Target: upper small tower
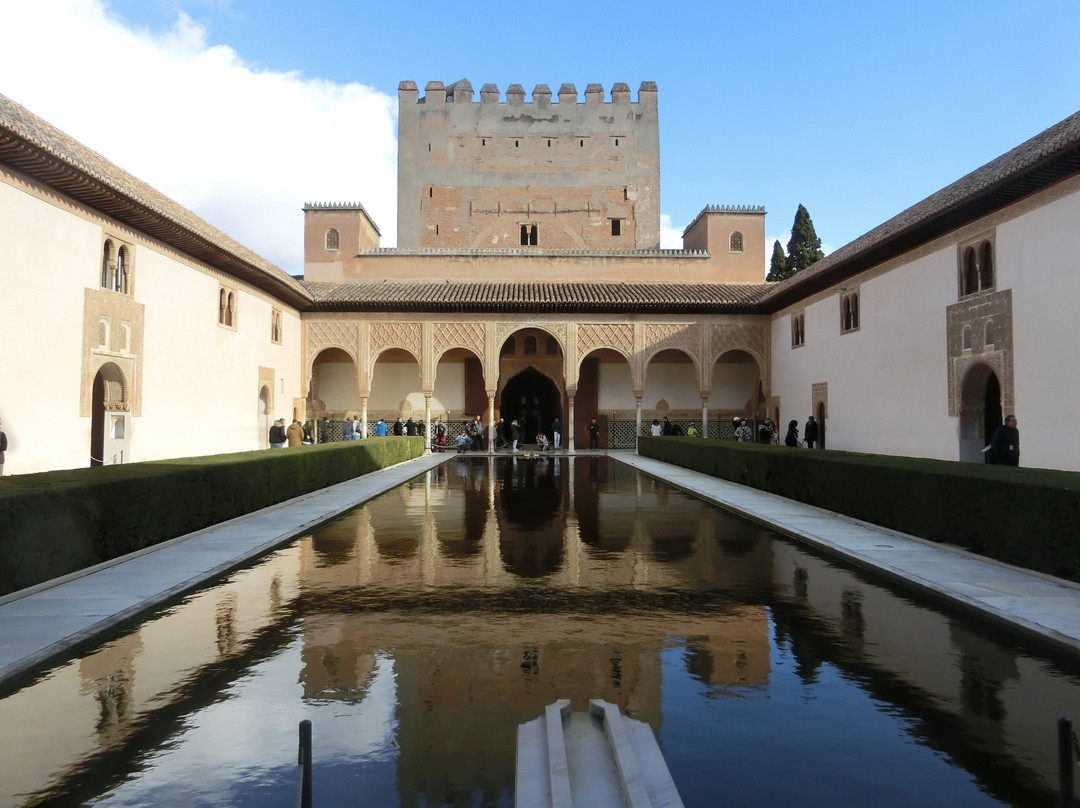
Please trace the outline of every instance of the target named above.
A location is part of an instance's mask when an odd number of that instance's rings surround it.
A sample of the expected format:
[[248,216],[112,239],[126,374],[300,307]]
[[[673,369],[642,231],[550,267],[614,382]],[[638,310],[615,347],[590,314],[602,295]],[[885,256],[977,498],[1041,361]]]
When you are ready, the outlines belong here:
[[361,251],[378,248],[381,235],[377,226],[360,203],[306,203],[304,207],[304,276],[307,281],[338,280],[343,276],[343,262],[353,258]]
[[582,103],[574,84],[562,84],[555,99],[548,85],[536,85],[528,101],[523,86],[511,84],[503,101],[495,84],[484,84],[476,100],[472,85],[463,79],[448,85],[429,81],[421,98],[414,81],[399,84],[398,246],[405,248],[523,248],[627,250],[659,248],[659,144],[656,84],[643,81],[634,103],[627,84],[614,84],[608,101],[600,84],[588,84]]

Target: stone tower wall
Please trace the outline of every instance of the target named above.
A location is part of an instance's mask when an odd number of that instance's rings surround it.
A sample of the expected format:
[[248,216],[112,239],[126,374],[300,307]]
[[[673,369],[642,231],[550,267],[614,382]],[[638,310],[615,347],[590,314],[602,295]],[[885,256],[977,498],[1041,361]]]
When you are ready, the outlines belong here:
[[398,247],[412,248],[498,248],[532,246],[542,249],[655,249],[659,247],[659,140],[656,85],[642,82],[635,103],[626,84],[614,84],[608,101],[600,84],[589,84],[582,104],[574,85],[564,83],[555,99],[546,85],[537,85],[528,103],[522,86],[511,85],[504,100],[495,85],[484,85],[476,102],[470,82],[462,80],[449,86],[429,81],[421,98],[414,82],[402,82],[399,88]]

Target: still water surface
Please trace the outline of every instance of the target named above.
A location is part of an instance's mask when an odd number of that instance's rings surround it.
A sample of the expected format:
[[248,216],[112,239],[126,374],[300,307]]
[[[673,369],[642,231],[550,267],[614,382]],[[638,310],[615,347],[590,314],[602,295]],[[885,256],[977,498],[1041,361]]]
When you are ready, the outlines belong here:
[[589,698],[603,698],[653,727],[687,808],[711,806],[1043,806],[1057,804],[1055,720],[1080,716],[1080,669],[965,616],[943,612],[602,456],[536,460],[457,458],[319,529],[68,664],[0,702],[0,805],[187,806],[295,806],[296,726],[305,717],[314,722],[315,806],[512,806],[516,727],[562,697],[584,711]]

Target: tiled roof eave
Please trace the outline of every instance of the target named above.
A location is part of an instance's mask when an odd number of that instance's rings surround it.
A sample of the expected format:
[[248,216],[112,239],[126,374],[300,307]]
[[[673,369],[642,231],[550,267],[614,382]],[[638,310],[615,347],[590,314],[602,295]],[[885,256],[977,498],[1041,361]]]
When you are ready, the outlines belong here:
[[65,158],[20,136],[8,129],[0,128],[0,161],[18,171],[78,202],[99,211],[188,255],[250,284],[299,309],[307,308],[311,302],[310,295],[293,279],[283,273],[279,277],[183,225],[166,214],[134,198],[88,171],[84,170]]
[[[1055,151],[1041,152],[1013,170],[1002,170],[997,164],[1048,135],[1044,133],[911,207],[802,272],[766,291],[759,299],[763,311],[773,313],[932,241],[1070,177],[1080,173],[1080,137]],[[1079,113],[1061,124],[1071,124],[1076,127],[1080,117]],[[1000,175],[980,185],[983,176],[993,174],[996,170]],[[964,194],[964,184],[975,185],[974,189]]]
[[327,312],[383,313],[450,313],[473,314],[614,314],[764,314],[764,309],[756,302],[704,304],[675,304],[647,303],[543,304],[515,301],[510,302],[468,303],[405,301],[318,301],[309,307],[308,311]]

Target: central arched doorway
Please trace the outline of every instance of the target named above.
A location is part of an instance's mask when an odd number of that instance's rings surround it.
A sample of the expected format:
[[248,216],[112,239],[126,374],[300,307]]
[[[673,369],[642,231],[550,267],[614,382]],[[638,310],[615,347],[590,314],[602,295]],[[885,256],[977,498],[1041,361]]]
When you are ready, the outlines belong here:
[[959,459],[963,462],[983,463],[987,460],[984,448],[988,446],[995,430],[1002,424],[1002,406],[1000,382],[995,372],[988,365],[980,363],[970,368],[964,379],[962,387],[959,425],[960,431]]
[[563,418],[561,392],[550,378],[533,367],[529,367],[520,371],[509,380],[503,389],[499,402],[499,414],[507,424],[516,419],[521,429],[521,439],[523,443],[533,443],[538,433],[542,431],[550,436],[550,425],[555,418]]

